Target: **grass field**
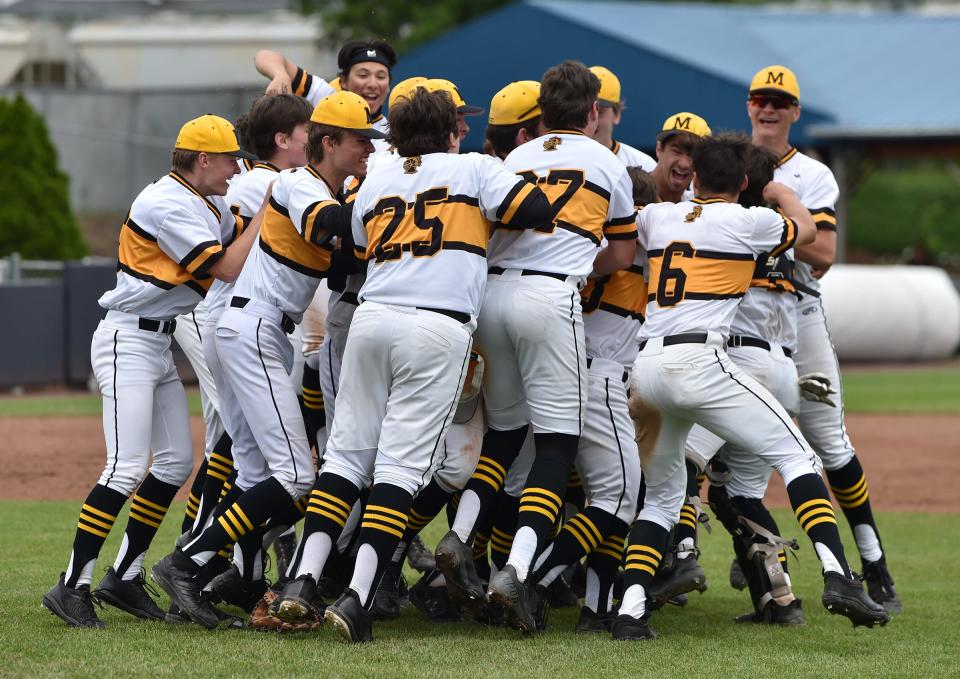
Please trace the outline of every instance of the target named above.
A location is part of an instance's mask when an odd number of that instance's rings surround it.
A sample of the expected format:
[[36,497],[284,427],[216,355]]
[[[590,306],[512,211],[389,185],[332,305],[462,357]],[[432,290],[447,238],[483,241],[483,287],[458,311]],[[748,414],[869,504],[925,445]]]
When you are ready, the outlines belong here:
[[[960,413],[960,365],[953,364],[945,368],[935,369],[921,367],[890,370],[878,369],[843,371],[846,412],[895,413]],[[47,395],[0,398],[0,417],[21,417],[100,416],[101,402],[98,395],[82,393],[51,396]],[[190,409],[194,415],[201,415],[199,392],[193,390],[187,393]]]
[[[960,555],[955,541],[955,516],[893,513],[880,516],[880,525],[906,612],[882,629],[853,629],[845,619],[829,616],[819,603],[820,585],[819,567],[808,542],[802,541],[799,558],[790,562],[796,590],[803,600],[808,624],[801,629],[775,629],[734,626],[731,618],[749,608],[748,595],[732,590],[725,581],[731,552],[722,527],[703,535],[703,561],[711,587],[703,596],[693,595],[686,609],[667,608],[652,619],[662,638],[649,644],[619,643],[603,637],[573,635],[575,610],[554,611],[547,634],[524,640],[508,629],[487,629],[473,623],[432,625],[422,622],[416,610],[407,607],[400,620],[375,626],[375,644],[356,647],[344,645],[329,627],[309,635],[283,636],[235,630],[208,632],[196,626],[184,627],[139,621],[110,608],[100,612],[108,630],[70,630],[40,606],[40,599],[65,565],[78,509],[76,503],[0,503],[5,528],[0,535],[0,577],[4,599],[0,621],[0,675],[11,676],[208,676],[303,675],[353,677],[515,676],[520,677],[648,676],[665,677],[746,677],[957,676],[960,672],[955,614],[960,607],[960,593],[947,576]],[[172,544],[182,508],[175,506],[165,522],[146,563],[153,564]],[[122,534],[117,528],[106,544],[96,577],[115,557]],[[788,536],[800,531],[787,512],[774,512]],[[440,535],[441,525],[434,523],[424,537],[432,545]]]

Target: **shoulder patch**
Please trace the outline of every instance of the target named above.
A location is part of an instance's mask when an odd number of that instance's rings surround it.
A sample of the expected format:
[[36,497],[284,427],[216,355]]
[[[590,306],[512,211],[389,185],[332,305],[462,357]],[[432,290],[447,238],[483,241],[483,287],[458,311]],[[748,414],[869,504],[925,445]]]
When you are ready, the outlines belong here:
[[703,209],[701,205],[696,205],[691,212],[686,215],[684,221],[689,223],[694,221],[701,216]]
[[406,159],[403,164],[404,174],[412,174],[416,173],[418,169],[422,164],[422,158],[419,156],[413,156]]
[[544,151],[555,151],[561,145],[563,140],[559,137],[555,136],[544,141],[543,146]]

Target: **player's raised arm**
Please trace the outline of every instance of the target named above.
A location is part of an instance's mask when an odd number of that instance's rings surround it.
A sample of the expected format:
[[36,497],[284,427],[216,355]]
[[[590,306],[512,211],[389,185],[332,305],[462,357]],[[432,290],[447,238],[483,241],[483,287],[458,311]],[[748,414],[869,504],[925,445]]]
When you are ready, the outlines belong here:
[[292,93],[292,81],[298,70],[297,66],[286,59],[282,53],[269,50],[259,50],[254,57],[254,64],[258,72],[265,77],[271,79],[265,91],[268,94]]
[[810,212],[800,201],[792,189],[775,181],[770,181],[764,189],[763,194],[764,199],[779,206],[782,213],[796,225],[797,231],[795,245],[804,245],[813,242],[817,235],[817,230]]

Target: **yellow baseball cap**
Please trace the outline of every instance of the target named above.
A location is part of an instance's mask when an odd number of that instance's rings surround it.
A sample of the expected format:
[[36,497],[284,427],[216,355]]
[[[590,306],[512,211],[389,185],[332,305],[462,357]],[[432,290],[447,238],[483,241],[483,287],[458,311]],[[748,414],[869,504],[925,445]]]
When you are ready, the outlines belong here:
[[701,117],[689,112],[682,112],[669,116],[665,121],[660,132],[657,137],[658,141],[663,142],[678,133],[688,133],[700,137],[710,136],[712,132],[706,121]]
[[388,107],[392,109],[400,98],[408,98],[414,89],[427,81],[427,78],[420,76],[415,76],[404,80],[396,84],[391,90],[388,100]]
[[342,91],[342,85],[341,80],[339,74],[328,80],[328,83],[334,91]]
[[532,120],[542,114],[538,101],[540,93],[540,83],[536,81],[526,80],[512,82],[496,93],[492,99],[488,121],[489,125],[513,125]]
[[455,84],[448,80],[436,78],[432,78],[426,80],[418,85],[432,92],[439,91],[444,91],[449,93],[456,107],[459,114],[467,116],[480,115],[484,113],[484,109],[479,107],[467,105]]
[[318,103],[314,109],[310,120],[315,123],[344,129],[370,139],[385,139],[386,135],[372,127],[372,118],[368,105],[364,99],[355,93],[346,91],[340,91],[327,96]]
[[602,66],[593,66],[589,69],[600,81],[600,89],[598,97],[598,101],[600,105],[610,107],[618,107],[622,105],[621,98],[621,85],[617,76],[607,68]]
[[793,71],[781,65],[772,65],[762,69],[755,74],[750,84],[749,95],[760,94],[776,94],[789,97],[796,105],[800,101],[800,91],[797,77]]
[[183,125],[177,137],[174,148],[180,150],[230,155],[251,160],[257,160],[256,156],[240,149],[237,135],[233,126],[227,119],[211,114],[206,114],[189,121]]

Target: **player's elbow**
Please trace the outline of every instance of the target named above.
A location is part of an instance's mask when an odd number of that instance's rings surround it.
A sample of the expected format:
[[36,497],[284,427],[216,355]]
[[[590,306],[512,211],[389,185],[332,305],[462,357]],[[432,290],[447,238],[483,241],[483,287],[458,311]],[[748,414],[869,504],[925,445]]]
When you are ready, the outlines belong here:
[[800,246],[807,245],[814,242],[816,238],[817,232],[815,225],[812,220],[799,220],[796,222],[797,230],[797,237],[794,245]]
[[217,261],[208,271],[211,277],[226,283],[231,283],[235,282],[239,275],[242,268],[242,262],[238,264],[234,263],[231,258],[224,256]]
[[529,229],[537,228],[549,222],[551,218],[551,205],[545,194],[538,187],[534,187],[517,208],[509,223],[510,227]]
[[610,241],[609,245],[611,258],[611,266],[617,271],[628,268],[633,262],[636,252],[637,243],[636,239],[632,238],[628,240],[620,240]]

